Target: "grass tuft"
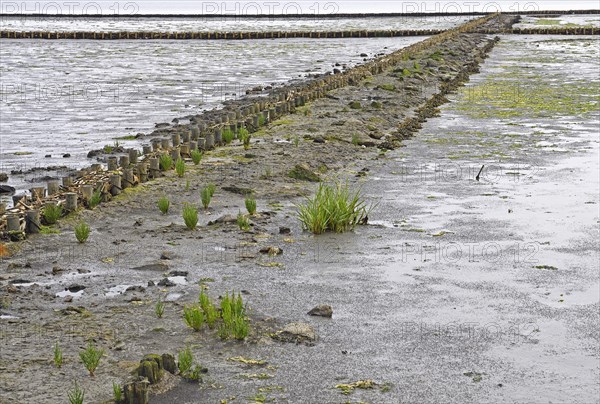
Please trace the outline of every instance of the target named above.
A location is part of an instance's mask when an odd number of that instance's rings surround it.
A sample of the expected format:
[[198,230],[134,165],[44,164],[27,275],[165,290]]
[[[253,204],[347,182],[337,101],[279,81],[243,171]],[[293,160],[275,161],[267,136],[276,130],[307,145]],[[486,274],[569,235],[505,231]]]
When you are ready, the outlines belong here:
[[167,214],[170,206],[170,202],[168,198],[165,195],[158,200],[157,205],[162,214]]
[[102,193],[100,188],[93,193],[93,194],[88,203],[89,209],[93,209],[102,202]]
[[201,194],[201,201],[203,206],[205,210],[209,207],[212,197],[211,190],[207,187],[206,187],[202,189]]
[[104,354],[104,349],[96,349],[90,341],[87,347],[84,351],[79,353],[81,360],[86,368],[89,372],[92,377],[94,376],[94,373],[99,364],[101,359]]
[[175,169],[178,176],[178,177],[182,178],[185,174],[186,167],[185,166],[185,162],[183,161],[184,160],[180,158],[176,161],[175,165]]
[[54,356],[54,364],[57,368],[61,369],[63,362],[63,355],[62,350],[59,345],[57,341],[54,346],[53,352]]
[[157,318],[161,319],[163,315],[165,310],[165,304],[161,297],[159,295],[159,297],[156,304],[155,305],[155,313],[157,317]]
[[230,144],[233,140],[235,138],[235,134],[234,133],[231,129],[227,128],[228,129],[224,129],[222,133],[222,138],[225,143],[226,144]]
[[178,353],[178,367],[180,374],[184,374],[188,372],[191,368],[193,363],[193,353],[188,345],[186,348]]
[[204,322],[204,315],[202,309],[197,305],[192,305],[188,306],[184,306],[184,310],[183,314],[185,323],[191,328],[195,331],[200,331]]
[[321,184],[318,189],[316,194],[313,198],[308,198],[304,204],[298,206],[298,215],[304,229],[310,231],[315,234],[321,234],[327,231],[332,231],[337,233],[341,233],[352,229],[359,224],[365,223],[372,206],[367,206],[359,190],[353,193],[349,189],[347,184],[343,185],[338,184],[334,185]]
[[79,243],[85,243],[87,240],[89,236],[91,230],[89,225],[83,221],[82,221],[74,227],[74,231],[75,235],[76,238]]
[[45,221],[48,225],[52,225],[56,223],[61,216],[62,216],[63,210],[61,205],[46,205],[43,210],[43,216]]
[[171,169],[173,165],[173,160],[171,156],[167,154],[164,154],[160,156],[159,161],[160,166],[163,171],[167,171]]
[[69,402],[71,404],[83,404],[85,396],[85,391],[79,386],[77,382],[75,382],[74,388],[68,392],[68,396]]
[[120,384],[113,382],[112,386],[113,388],[113,392],[114,402],[116,403],[120,403],[122,400],[122,389]]
[[249,132],[246,128],[241,128],[239,131],[239,138],[242,142],[244,149],[247,150],[250,148],[250,144],[251,136]]
[[245,199],[245,206],[247,210],[250,215],[254,215],[256,214],[257,206],[255,198],[249,197]]
[[185,224],[188,229],[193,230],[196,228],[198,221],[198,211],[196,207],[192,205],[186,204],[185,204],[183,208],[183,212],[182,214],[184,221]]
[[194,165],[199,165],[200,162],[202,158],[202,152],[201,152],[198,150],[193,150],[191,153],[191,157]]
[[243,215],[240,211],[237,216],[237,223],[241,231],[248,231],[250,228],[250,221],[246,215]]

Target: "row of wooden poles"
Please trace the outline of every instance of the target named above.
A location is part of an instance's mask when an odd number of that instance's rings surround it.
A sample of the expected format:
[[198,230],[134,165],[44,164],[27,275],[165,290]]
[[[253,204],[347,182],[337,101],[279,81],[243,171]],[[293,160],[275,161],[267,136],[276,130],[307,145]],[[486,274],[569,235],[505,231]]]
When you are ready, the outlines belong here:
[[[21,39],[77,39],[100,40],[140,39],[151,40],[161,39],[172,40],[228,40],[263,39],[310,38],[314,39],[337,38],[397,37],[420,36],[429,36],[441,34],[444,30],[430,30],[387,30],[365,31],[329,31],[319,32],[307,31],[285,32],[280,31],[268,32],[86,32],[82,31],[64,32],[24,31],[0,31],[0,38]],[[516,28],[499,30],[495,29],[482,29],[475,32],[490,34],[536,34],[547,35],[551,34],[560,35],[600,35],[600,28],[594,27],[570,27],[566,28]]]
[[356,83],[370,75],[379,74],[415,53],[428,49],[461,33],[468,32],[496,16],[490,15],[469,22],[460,26],[338,74],[329,74],[310,79],[301,84],[290,84],[274,91],[266,97],[245,98],[231,103],[221,110],[205,112],[206,119],[196,120],[191,124],[178,127],[176,133],[171,133],[170,138],[154,139],[151,144],[144,145],[142,150],[130,149],[123,156],[108,156],[106,169],[98,162],[80,172],[77,178],[67,176],[58,181],[49,181],[46,187],[35,187],[30,190],[30,195],[13,195],[14,206],[10,209],[0,206],[0,230],[11,234],[15,232],[36,233],[41,230],[40,209],[48,205],[60,205],[65,213],[72,212],[81,207],[89,207],[94,192],[100,192],[104,201],[121,193],[125,189],[161,176],[160,156],[168,153],[174,161],[188,158],[194,149],[210,150],[223,144],[223,131],[227,129],[236,134],[242,127],[251,132],[257,131],[262,125],[294,112],[296,108],[310,101],[325,97],[328,91]]
[[101,32],[81,31],[61,32],[39,31],[0,31],[0,38],[19,39],[76,39],[99,40],[143,39],[150,40],[155,39],[178,40],[229,40],[307,38],[319,39],[330,38],[358,38],[381,37],[426,36],[437,35],[445,30],[429,29],[427,30],[384,30],[362,31],[294,31],[234,32],[149,32],[145,31],[133,32],[126,31],[122,32]]

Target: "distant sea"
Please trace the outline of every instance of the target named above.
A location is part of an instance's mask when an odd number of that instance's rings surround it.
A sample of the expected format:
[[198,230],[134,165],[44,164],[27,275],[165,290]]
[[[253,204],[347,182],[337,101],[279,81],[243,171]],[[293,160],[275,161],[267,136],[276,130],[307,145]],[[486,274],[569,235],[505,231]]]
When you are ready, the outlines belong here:
[[209,1],[119,0],[96,0],[18,1],[0,0],[0,14],[27,14],[31,13],[79,15],[83,14],[122,15],[157,14],[233,14],[237,15],[270,14],[318,14],[323,15],[345,13],[415,13],[458,12],[528,11],[537,10],[594,9],[600,8],[598,0],[569,1],[561,0],[523,1],[504,0],[494,1],[402,1],[378,0],[374,1],[362,0],[340,0],[334,1],[312,0],[276,1],[272,0],[240,1]]

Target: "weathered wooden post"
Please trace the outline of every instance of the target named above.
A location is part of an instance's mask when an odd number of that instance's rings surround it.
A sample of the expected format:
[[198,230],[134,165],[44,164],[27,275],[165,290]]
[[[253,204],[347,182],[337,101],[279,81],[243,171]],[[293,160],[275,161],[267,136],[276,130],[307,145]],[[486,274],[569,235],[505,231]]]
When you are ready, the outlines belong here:
[[154,179],[160,177],[160,167],[159,158],[155,157],[153,157],[149,159],[149,163],[150,167],[149,168],[150,172],[150,176]]
[[122,190],[121,181],[121,175],[119,174],[112,174],[111,173],[110,178],[111,190],[110,188],[111,195],[115,196],[119,194],[120,194],[121,190]]
[[32,201],[36,202],[40,201],[45,197],[45,193],[46,189],[43,187],[34,187],[30,189],[31,197]]
[[117,170],[118,166],[117,157],[113,156],[109,157],[108,156],[107,163],[108,168],[107,166],[108,171],[113,171]]
[[81,188],[81,192],[83,200],[87,203],[90,201],[93,195],[94,189],[92,185],[82,185]]
[[66,197],[65,204],[65,210],[68,212],[72,212],[76,210],[77,208],[77,201],[78,197],[77,193],[73,192],[70,192],[65,194],[65,199]]
[[161,145],[161,141],[159,139],[155,139],[153,140],[152,141],[152,151],[156,152],[157,151],[159,150]]
[[68,188],[72,186],[73,184],[73,179],[71,176],[67,176],[62,178],[62,183],[63,187]]
[[203,137],[199,137],[198,140],[198,146],[197,146],[199,150],[206,150],[206,139]]
[[94,172],[101,171],[102,169],[102,165],[99,163],[95,163],[91,165],[91,170]]
[[188,131],[184,131],[182,134],[182,141],[185,145],[185,143],[189,143],[191,139],[190,132]]
[[180,147],[180,154],[182,157],[183,159],[183,156],[189,157],[190,153],[190,144],[188,143],[183,143]]
[[151,154],[153,149],[151,145],[143,145],[143,154],[145,155],[149,155]]
[[17,232],[21,231],[20,217],[16,214],[8,214],[7,217],[7,231],[12,232]]
[[135,149],[132,148],[128,150],[130,164],[136,164],[138,160],[138,151]]
[[30,234],[34,234],[39,233],[41,227],[40,218],[40,213],[39,209],[34,209],[26,211],[26,232]]
[[124,189],[135,186],[134,185],[134,178],[133,169],[129,168],[123,170],[122,181],[122,188]]
[[210,133],[207,133],[205,136],[205,150],[212,150],[214,147],[214,134]]
[[177,147],[180,143],[181,142],[180,137],[181,136],[177,133],[173,134],[172,135],[172,141],[173,147]]
[[120,167],[124,168],[128,168],[130,164],[130,160],[128,155],[124,155],[126,156],[120,156],[119,161],[119,163]]
[[189,145],[190,153],[193,151],[198,149],[198,142],[196,141],[190,141]]
[[198,138],[200,134],[200,131],[198,126],[192,126],[191,129],[191,140],[197,141]]
[[47,183],[48,196],[52,196],[58,193],[60,189],[60,185],[58,181],[54,180],[52,180]]
[[161,139],[161,149],[166,150],[168,150],[170,147],[170,140],[165,138],[166,139]]
[[144,183],[148,181],[148,169],[146,163],[142,162],[141,162],[137,164],[136,168],[138,176],[140,180],[140,182]]
[[0,202],[0,215],[4,215],[4,214],[6,211],[6,204],[2,202]]
[[214,142],[215,146],[220,146],[223,144],[222,135],[222,131],[220,127],[218,128],[216,128],[214,132]]
[[180,151],[179,147],[174,147],[171,151],[170,155],[174,163],[181,157],[180,152]]

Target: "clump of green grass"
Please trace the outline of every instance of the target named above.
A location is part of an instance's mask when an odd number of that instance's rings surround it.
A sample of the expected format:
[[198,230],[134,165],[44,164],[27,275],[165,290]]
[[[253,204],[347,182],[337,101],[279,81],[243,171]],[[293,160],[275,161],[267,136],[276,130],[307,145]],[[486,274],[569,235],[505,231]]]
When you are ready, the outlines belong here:
[[113,149],[113,146],[109,145],[105,145],[103,148],[103,152],[106,154],[108,154],[112,153]]
[[238,293],[237,298],[234,291],[230,297],[228,291],[221,302],[221,304],[223,323],[219,331],[219,336],[224,339],[230,336],[242,341],[248,335],[249,327],[248,321],[245,316],[245,310],[241,294]]
[[202,309],[204,313],[207,325],[210,329],[214,329],[216,321],[219,317],[219,313],[215,306],[210,300],[209,296],[202,290],[199,296],[199,302]]
[[155,305],[155,313],[157,317],[158,318],[162,318],[163,315],[165,310],[165,304],[160,295]]
[[86,368],[89,372],[91,377],[93,377],[94,373],[97,368],[104,353],[104,349],[97,349],[90,341],[87,347],[84,351],[79,353],[80,358]]
[[261,127],[265,125],[266,123],[266,119],[263,114],[260,114],[258,117],[258,126]]
[[120,384],[113,382],[112,386],[113,388],[113,392],[114,402],[116,403],[120,403],[122,400],[122,389]]
[[55,224],[62,215],[63,211],[62,207],[63,206],[59,205],[49,204],[51,205],[46,205],[43,210],[43,215],[44,219],[47,224],[51,225]]
[[54,356],[54,364],[57,368],[61,368],[63,363],[63,353],[61,348],[58,343],[57,341],[54,346],[53,352]]
[[241,128],[238,133],[239,137],[239,138],[242,142],[244,149],[247,150],[250,148],[250,144],[251,136],[249,132],[246,128]]
[[348,104],[351,109],[362,109],[362,106],[360,102],[358,101],[353,101]]
[[192,205],[186,204],[185,204],[183,208],[183,213],[182,213],[184,221],[185,224],[188,229],[193,230],[196,228],[198,221],[198,211],[196,207]]
[[293,143],[295,147],[298,147],[300,142],[300,137],[297,135],[295,135],[293,139]]
[[165,196],[162,197],[158,199],[157,205],[162,214],[167,214],[170,206],[170,202],[168,198]]
[[159,161],[160,166],[163,171],[167,171],[171,169],[173,165],[173,161],[172,157],[168,154],[164,154],[160,156]]
[[85,396],[85,391],[79,386],[77,382],[75,382],[74,388],[68,392],[68,396],[69,402],[71,404],[83,404]]
[[189,191],[190,187],[191,184],[189,180],[186,180],[185,190],[186,192]]
[[186,167],[185,166],[185,162],[183,161],[184,160],[180,158],[176,161],[175,165],[175,169],[178,176],[178,177],[182,178],[185,174]]
[[414,61],[413,65],[413,69],[414,71],[419,73],[421,72],[421,68],[420,64],[416,61]]
[[88,203],[89,209],[93,209],[102,202],[102,193],[100,188],[95,191],[94,192]]
[[237,223],[241,231],[248,231],[250,228],[250,221],[247,216],[243,215],[240,211],[237,216]]
[[355,133],[352,136],[352,137],[351,141],[353,145],[358,146],[359,144],[359,135]]
[[212,197],[211,189],[208,187],[206,187],[202,189],[201,194],[201,201],[203,206],[205,210],[209,207]]
[[247,197],[246,199],[245,197],[245,206],[247,210],[250,215],[254,215],[256,214],[257,206],[256,201],[255,199],[251,197]]
[[234,132],[229,128],[225,129],[224,129],[222,133],[222,138],[225,143],[226,144],[230,144],[233,140],[235,136]]
[[198,150],[192,150],[191,155],[192,160],[194,165],[199,165],[200,162],[202,158],[202,152],[201,152]]
[[213,197],[216,191],[216,185],[212,183],[209,183],[206,188],[209,190],[211,198]]
[[178,367],[180,374],[184,374],[188,372],[191,368],[193,363],[193,353],[188,345],[184,350],[178,352]]
[[321,234],[327,231],[332,231],[337,233],[341,233],[352,229],[357,225],[366,222],[368,214],[373,206],[368,206],[361,194],[360,189],[353,193],[350,191],[347,184],[343,185],[338,184],[332,185],[320,184],[316,194],[313,198],[308,198],[304,204],[298,206],[298,215],[304,229],[310,231],[315,234]]
[[74,231],[75,235],[76,238],[79,243],[85,243],[87,240],[89,236],[91,230],[89,225],[83,221],[82,221],[74,227]]
[[187,304],[184,308],[183,316],[186,324],[195,331],[200,331],[204,322],[204,315],[202,309],[197,305],[193,305],[187,306]]

